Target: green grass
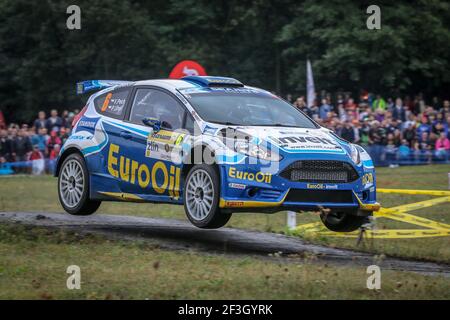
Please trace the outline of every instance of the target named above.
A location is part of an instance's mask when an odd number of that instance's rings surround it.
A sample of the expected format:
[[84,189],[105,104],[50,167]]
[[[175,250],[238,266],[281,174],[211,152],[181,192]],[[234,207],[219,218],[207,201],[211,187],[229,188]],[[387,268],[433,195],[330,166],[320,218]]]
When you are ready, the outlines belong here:
[[[300,260],[288,264],[271,260],[246,257],[231,258],[218,255],[208,255],[191,252],[177,252],[161,250],[153,245],[139,242],[110,241],[98,236],[20,226],[0,225],[0,299],[223,299],[450,299],[450,279],[437,276],[426,276],[404,272],[382,271],[381,280],[381,290],[367,290],[366,285],[367,275],[364,267],[337,267]],[[66,270],[69,265],[78,265],[81,269],[81,290],[68,290],[66,286],[67,277]]]
[[[0,211],[50,211],[61,212],[62,209],[57,198],[56,178],[48,176],[37,177],[27,176],[16,176],[14,177],[0,178]],[[356,239],[341,239],[330,237],[315,237],[307,236],[309,241],[339,247],[352,248],[397,256],[445,262],[450,262],[450,237],[411,239],[377,239],[367,245],[356,247]],[[448,178],[449,166],[441,165],[434,165],[430,166],[422,166],[391,168],[378,168],[377,173],[378,188],[421,189],[447,190],[448,186]],[[183,206],[104,202],[97,213],[129,215],[135,215],[181,219],[185,219]],[[275,232],[284,232],[286,224],[286,214],[282,212],[274,214],[241,213],[233,215],[227,226],[232,227]],[[385,208],[402,204],[415,202],[432,198],[428,196],[400,195],[395,194],[379,194],[379,200]],[[417,215],[450,224],[450,203],[437,206],[410,213]],[[377,227],[381,229],[404,228],[419,228],[412,225],[387,219],[377,219]],[[297,214],[297,223],[301,224],[320,221],[318,213],[306,212]]]

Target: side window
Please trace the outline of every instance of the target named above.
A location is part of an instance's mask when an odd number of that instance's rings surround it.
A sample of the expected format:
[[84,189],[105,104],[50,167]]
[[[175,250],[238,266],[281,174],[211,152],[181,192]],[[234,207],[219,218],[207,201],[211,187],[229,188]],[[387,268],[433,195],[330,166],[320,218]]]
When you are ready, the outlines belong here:
[[130,89],[119,89],[107,93],[100,96],[96,98],[94,102],[96,110],[99,114],[105,115],[114,118],[118,119],[122,119],[125,111],[125,106],[129,95]]
[[[194,120],[192,116],[188,113],[186,117],[185,128],[191,135],[195,135],[193,134],[196,133],[195,129],[198,129],[197,125]],[[199,132],[199,130],[196,131]]]
[[130,121],[137,124],[143,124],[142,119],[146,117],[156,118],[163,123],[162,128],[167,129],[174,130],[182,128],[183,124],[183,119],[185,112],[184,108],[179,103],[176,99],[172,97],[168,94],[159,90],[142,88],[136,91],[130,115]]

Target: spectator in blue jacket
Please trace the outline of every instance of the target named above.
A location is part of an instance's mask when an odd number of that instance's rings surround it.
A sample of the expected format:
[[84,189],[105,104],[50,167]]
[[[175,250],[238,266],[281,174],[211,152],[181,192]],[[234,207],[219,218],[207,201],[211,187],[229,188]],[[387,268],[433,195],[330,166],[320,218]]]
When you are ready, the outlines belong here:
[[329,119],[328,118],[328,114],[331,110],[332,109],[330,105],[327,103],[327,99],[322,99],[322,103],[320,107],[319,108],[319,115],[320,119],[325,120]]
[[31,141],[33,146],[37,146],[38,150],[43,154],[45,154],[47,149],[46,144],[49,137],[47,134],[47,129],[45,128],[41,128],[39,131],[39,133],[32,136]]
[[409,142],[405,139],[403,139],[400,146],[399,145],[398,151],[400,160],[409,160],[411,153],[411,149],[409,146]]
[[428,134],[430,133],[431,129],[431,127],[429,123],[428,122],[428,118],[425,116],[423,116],[421,120],[421,124],[417,127],[416,134],[419,139],[422,137],[424,132],[425,132]]

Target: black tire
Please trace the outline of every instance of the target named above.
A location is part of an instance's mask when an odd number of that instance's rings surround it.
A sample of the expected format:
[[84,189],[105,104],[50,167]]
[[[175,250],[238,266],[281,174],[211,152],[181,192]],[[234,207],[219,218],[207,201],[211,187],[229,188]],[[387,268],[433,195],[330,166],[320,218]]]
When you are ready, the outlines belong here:
[[[84,159],[79,153],[75,153],[68,156],[64,161],[59,172],[58,179],[58,192],[59,200],[62,206],[66,212],[72,215],[84,216],[93,214],[99,207],[102,201],[97,200],[93,200],[89,199],[89,192],[90,188],[89,181],[89,173],[86,166]],[[82,172],[82,189],[80,198],[77,192],[78,201],[74,201],[73,205],[70,205],[68,200],[64,200],[67,196],[62,195],[63,191],[62,185],[66,185],[66,175],[65,168],[70,165],[76,165],[76,163],[79,165]]]
[[321,219],[323,223],[329,230],[337,232],[349,232],[354,231],[360,228],[363,224],[367,222],[368,220],[367,216],[358,216],[355,214],[351,214],[343,212],[338,212],[332,211],[326,214],[324,213],[321,214]]
[[[190,222],[195,226],[199,228],[210,229],[215,229],[224,226],[229,220],[232,214],[221,212],[219,207],[220,195],[220,181],[219,174],[214,166],[203,164],[197,164],[191,168],[185,180],[183,191],[184,206],[186,215]],[[211,183],[212,195],[209,191],[208,182],[205,183],[204,190],[202,186],[195,186],[193,179],[200,175],[204,175],[209,177]],[[198,206],[199,208],[204,200],[206,209],[194,209]],[[205,195],[209,195],[211,199],[207,199]],[[201,189],[207,192],[203,194],[200,189]],[[193,191],[199,195],[192,195]],[[193,201],[198,201],[196,205]]]

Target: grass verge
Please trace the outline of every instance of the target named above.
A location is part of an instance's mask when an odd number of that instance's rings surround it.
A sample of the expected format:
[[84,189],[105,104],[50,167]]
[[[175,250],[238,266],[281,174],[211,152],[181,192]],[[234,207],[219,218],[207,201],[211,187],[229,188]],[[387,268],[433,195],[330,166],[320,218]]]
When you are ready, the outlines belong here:
[[[194,252],[176,252],[163,250],[153,245],[141,242],[110,241],[100,236],[14,225],[0,225],[0,299],[223,299],[444,299],[450,299],[450,278],[434,277],[404,272],[382,271],[380,290],[368,290],[366,286],[367,276],[365,267],[337,267],[300,260],[293,263],[261,259],[198,254]],[[81,270],[81,290],[67,290],[66,283],[68,275],[66,271],[69,265],[78,265]]]
[[[62,211],[57,195],[56,184],[56,178],[48,176],[35,177],[31,176],[16,176],[0,178],[0,211]],[[449,237],[395,240],[391,239],[377,239],[364,246],[356,246],[356,239],[341,239],[330,237],[315,237],[307,236],[310,241],[331,246],[350,248],[395,256],[450,263],[450,245]],[[444,165],[421,166],[377,169],[377,184],[379,188],[420,189],[427,189],[446,190],[448,186],[448,173],[450,169]],[[126,203],[120,203],[104,202],[97,213],[159,217],[185,219],[182,206]],[[286,223],[286,213],[278,213],[269,215],[254,213],[234,214],[227,226],[241,228],[273,232],[284,232]],[[445,223],[450,223],[450,203],[416,211],[410,213]],[[402,195],[394,194],[379,194],[379,200],[385,208],[432,198],[427,196]],[[411,225],[387,219],[378,219],[377,224],[378,229],[409,228],[418,228]],[[297,214],[297,222],[300,224],[320,221],[317,213],[305,212]]]

